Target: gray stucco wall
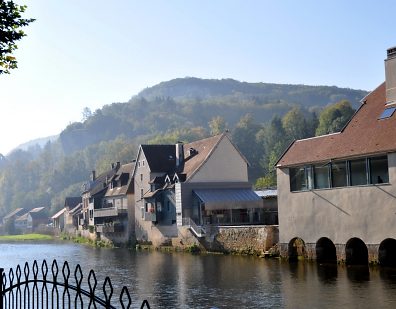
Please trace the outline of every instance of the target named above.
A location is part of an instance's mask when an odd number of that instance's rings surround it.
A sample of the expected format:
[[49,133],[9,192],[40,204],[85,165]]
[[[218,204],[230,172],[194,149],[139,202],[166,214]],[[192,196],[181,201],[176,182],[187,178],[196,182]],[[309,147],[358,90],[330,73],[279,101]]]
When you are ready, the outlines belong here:
[[279,226],[279,234],[280,242],[283,248],[291,240],[296,237],[300,238],[307,244],[314,244],[322,237],[328,237],[335,245],[344,244],[353,237],[358,237],[367,245],[377,245],[387,238],[396,238],[396,224],[394,224],[396,217],[396,153],[388,154],[389,178],[389,184],[358,186],[329,189],[314,190],[302,192],[290,192],[289,168],[277,168],[278,194]]

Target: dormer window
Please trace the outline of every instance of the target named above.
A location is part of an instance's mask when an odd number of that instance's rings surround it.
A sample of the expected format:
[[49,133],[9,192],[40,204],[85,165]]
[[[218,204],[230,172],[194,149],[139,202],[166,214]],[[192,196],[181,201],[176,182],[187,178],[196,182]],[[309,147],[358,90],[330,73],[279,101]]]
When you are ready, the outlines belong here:
[[379,118],[379,119],[383,119],[390,118],[392,116],[396,109],[396,107],[388,107],[390,108],[386,108],[382,113]]

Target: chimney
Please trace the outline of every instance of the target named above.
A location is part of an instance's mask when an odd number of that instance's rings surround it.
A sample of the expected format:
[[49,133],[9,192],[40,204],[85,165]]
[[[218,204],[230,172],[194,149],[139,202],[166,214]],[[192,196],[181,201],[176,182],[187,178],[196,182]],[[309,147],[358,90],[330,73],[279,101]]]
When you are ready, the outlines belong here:
[[387,58],[385,61],[385,65],[386,87],[386,103],[396,103],[396,45],[395,47],[389,48],[387,51]]
[[179,141],[176,144],[176,167],[178,168],[183,164],[184,160],[184,150],[183,143]]
[[91,174],[91,181],[94,181],[96,178],[96,173],[94,169]]

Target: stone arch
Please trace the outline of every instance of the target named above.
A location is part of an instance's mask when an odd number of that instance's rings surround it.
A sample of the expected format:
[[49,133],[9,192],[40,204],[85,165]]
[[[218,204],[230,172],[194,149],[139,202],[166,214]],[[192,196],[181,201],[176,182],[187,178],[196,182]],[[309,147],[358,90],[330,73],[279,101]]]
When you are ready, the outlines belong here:
[[334,244],[330,239],[326,237],[322,237],[317,241],[316,246],[316,256],[317,262],[322,263],[336,263],[337,259],[336,248]]
[[288,257],[290,262],[296,262],[299,258],[305,258],[306,254],[305,243],[301,238],[295,237],[289,242],[288,247]]
[[346,264],[349,265],[368,265],[368,251],[367,247],[363,241],[359,238],[355,237],[348,240],[346,244],[345,250],[346,256]]
[[392,267],[396,267],[396,239],[391,238],[387,238],[381,242],[378,252],[378,260],[380,264],[380,265],[385,266]]

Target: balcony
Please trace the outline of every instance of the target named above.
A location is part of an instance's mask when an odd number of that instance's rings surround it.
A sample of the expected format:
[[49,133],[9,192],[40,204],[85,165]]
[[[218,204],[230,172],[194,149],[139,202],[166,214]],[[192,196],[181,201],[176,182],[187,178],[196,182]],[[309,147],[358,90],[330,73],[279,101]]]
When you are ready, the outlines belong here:
[[113,208],[107,208],[95,209],[94,213],[94,217],[96,218],[109,217],[113,217],[118,216],[118,211],[116,208],[112,207]]
[[157,216],[155,212],[145,212],[144,215],[144,220],[147,221],[156,222],[157,220]]
[[124,226],[120,223],[115,223],[113,224],[103,224],[97,225],[95,226],[96,230],[96,232],[101,233],[119,233],[124,231]]

